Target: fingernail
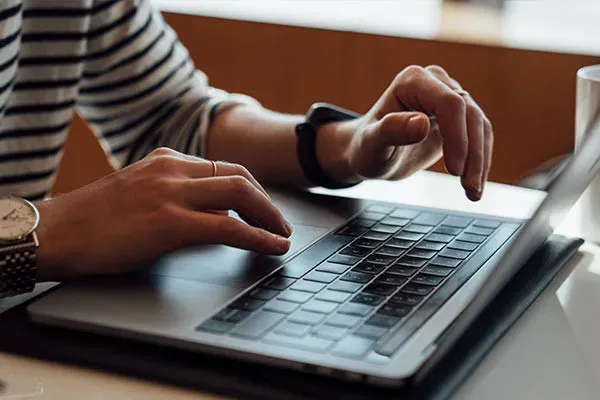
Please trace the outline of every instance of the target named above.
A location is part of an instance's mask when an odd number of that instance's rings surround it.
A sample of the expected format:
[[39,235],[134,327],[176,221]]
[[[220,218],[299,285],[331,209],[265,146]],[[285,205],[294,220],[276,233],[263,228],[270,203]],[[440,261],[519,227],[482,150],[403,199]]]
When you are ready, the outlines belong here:
[[424,127],[425,124],[424,117],[420,115],[415,115],[411,117],[410,117],[407,123],[407,128],[411,131],[415,133],[418,133],[424,130],[425,126]]
[[293,231],[293,228],[291,224],[287,221],[285,221],[285,226],[286,232],[288,236],[288,237],[292,235]]
[[276,246],[279,251],[283,253],[287,252],[289,248],[291,243],[290,240],[284,237],[278,235],[274,235],[276,238],[277,243]]

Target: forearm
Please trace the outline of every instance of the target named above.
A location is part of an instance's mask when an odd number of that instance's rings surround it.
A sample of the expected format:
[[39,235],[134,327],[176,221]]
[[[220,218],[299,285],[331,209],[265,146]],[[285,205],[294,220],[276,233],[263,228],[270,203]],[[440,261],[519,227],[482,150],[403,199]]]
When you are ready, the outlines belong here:
[[[260,181],[272,183],[291,183],[301,185],[308,185],[299,166],[296,151],[296,143],[295,126],[303,121],[304,117],[300,115],[288,115],[276,113],[263,108],[241,105],[218,114],[214,120],[208,133],[206,155],[210,159],[227,161],[242,164]],[[339,149],[346,149],[351,136],[351,129],[348,125],[328,124],[322,127],[318,135],[317,148],[317,157],[324,170],[334,179],[347,180],[352,176],[347,158]]]

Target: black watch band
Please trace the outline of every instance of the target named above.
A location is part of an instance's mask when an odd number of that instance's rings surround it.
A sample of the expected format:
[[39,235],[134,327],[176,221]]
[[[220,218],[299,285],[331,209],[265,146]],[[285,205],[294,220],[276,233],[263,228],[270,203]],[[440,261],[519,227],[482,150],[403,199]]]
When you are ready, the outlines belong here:
[[296,126],[297,145],[297,155],[300,166],[305,176],[312,184],[326,188],[333,189],[338,189],[351,187],[356,185],[356,183],[348,183],[336,181],[325,173],[318,161],[316,151],[317,134],[320,127],[326,123],[350,120],[360,117],[360,114],[335,106],[325,103],[314,103],[307,113],[305,122],[301,123]]

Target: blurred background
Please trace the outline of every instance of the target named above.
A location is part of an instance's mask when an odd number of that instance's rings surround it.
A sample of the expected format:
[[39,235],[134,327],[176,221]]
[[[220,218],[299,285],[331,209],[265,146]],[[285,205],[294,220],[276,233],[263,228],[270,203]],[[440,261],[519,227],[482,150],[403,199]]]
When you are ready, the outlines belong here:
[[[534,172],[549,168],[573,149],[576,70],[583,66],[600,63],[600,1],[596,0],[152,0],[189,50],[198,68],[207,73],[213,86],[254,96],[265,106],[281,112],[304,113],[314,101],[326,101],[365,113],[399,71],[411,64],[444,66],[470,92],[488,114],[495,128],[494,162],[490,179],[505,183],[520,183]],[[82,121],[76,118],[72,126],[63,164],[54,191],[58,193],[74,189],[107,173],[110,169],[92,134]],[[443,171],[439,163],[432,169]]]

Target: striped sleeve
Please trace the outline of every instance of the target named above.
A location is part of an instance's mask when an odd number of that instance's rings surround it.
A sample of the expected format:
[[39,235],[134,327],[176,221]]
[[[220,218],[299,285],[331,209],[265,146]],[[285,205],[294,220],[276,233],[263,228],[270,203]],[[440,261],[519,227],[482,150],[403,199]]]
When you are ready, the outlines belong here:
[[232,95],[209,86],[206,75],[196,69],[187,51],[148,0],[131,0],[109,1],[103,0],[92,17],[87,35],[87,49],[77,103],[77,109],[90,124],[114,167],[119,168],[140,159],[157,147],[168,147],[190,154],[203,155],[204,143],[213,115],[223,109],[240,102],[257,104],[255,100],[243,95]]

